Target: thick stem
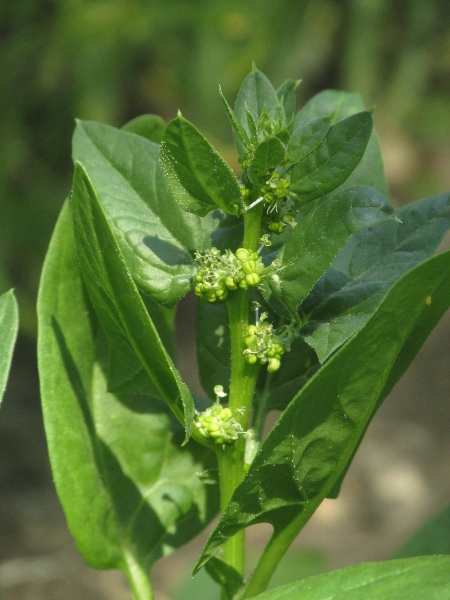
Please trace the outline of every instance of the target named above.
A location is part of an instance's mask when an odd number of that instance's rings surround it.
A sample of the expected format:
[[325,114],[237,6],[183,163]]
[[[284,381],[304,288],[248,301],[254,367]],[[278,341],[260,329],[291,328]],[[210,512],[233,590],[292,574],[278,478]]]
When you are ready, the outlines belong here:
[[261,231],[261,223],[263,212],[264,202],[260,202],[260,203],[244,214],[244,232],[243,247],[250,250],[257,250],[258,248]]
[[154,598],[148,574],[136,560],[132,554],[126,554],[125,557],[125,569],[124,569],[128,582],[133,594],[134,600],[154,600]]

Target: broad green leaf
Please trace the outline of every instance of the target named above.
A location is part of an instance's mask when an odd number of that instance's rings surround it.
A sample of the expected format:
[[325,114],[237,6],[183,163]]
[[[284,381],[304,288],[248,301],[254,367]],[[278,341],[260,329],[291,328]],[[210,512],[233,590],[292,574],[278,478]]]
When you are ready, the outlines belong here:
[[205,568],[212,579],[221,586],[227,595],[227,600],[233,600],[241,587],[242,587],[243,581],[242,575],[237,572],[232,566],[220,559],[213,557],[208,562]]
[[303,312],[308,315],[308,323],[302,331],[307,341],[316,351],[322,362],[365,323],[389,289],[403,274],[430,256],[435,250],[450,227],[450,194],[446,193],[414,202],[402,207],[395,213],[399,221],[385,223],[378,226],[357,232],[338,255],[328,271],[323,276],[302,306]]
[[325,198],[320,199],[313,204],[292,232],[282,253],[280,270],[272,275],[270,285],[277,296],[295,317],[297,307],[304,299],[344,245],[357,230],[392,219],[393,210],[387,199],[374,189],[363,186],[355,186]]
[[251,132],[248,124],[247,115],[247,109],[257,124],[264,107],[269,111],[279,105],[279,100],[276,91],[266,76],[254,66],[251,73],[247,76],[242,84],[237,96],[234,110],[235,116],[249,135]]
[[410,598],[416,600],[445,600],[450,597],[450,557],[435,556],[362,564],[306,578],[300,581],[271,590],[255,596],[255,600],[403,600]]
[[81,269],[91,300],[108,337],[112,348],[118,343],[124,350],[129,344],[143,364],[156,389],[186,430],[186,442],[191,435],[194,412],[192,397],[187,387],[182,381],[169,355],[165,349],[135,285],[97,198],[94,188],[82,166],[76,163],[71,200],[75,239]]
[[394,554],[394,558],[404,558],[429,555],[439,555],[450,554],[450,505],[447,506],[415,532],[408,541]]
[[276,92],[279,99],[283,98],[283,106],[285,114],[286,121],[289,126],[293,120],[295,115],[296,105],[296,90],[302,80],[298,80],[288,79],[282,83],[282,85],[278,88]]
[[268,175],[270,170],[275,168],[283,162],[286,154],[286,149],[284,145],[278,137],[270,137],[259,144],[256,148],[247,171],[248,176],[251,181],[256,183],[263,176]]
[[237,214],[241,203],[241,194],[239,184],[231,169],[215,150],[196,128],[180,114],[168,124],[161,143],[160,154],[160,160],[166,180],[176,201],[186,211],[202,216],[218,208],[230,214]]
[[202,219],[186,213],[177,205],[168,188],[159,164],[159,149],[157,145],[140,136],[95,122],[78,122],[73,139],[73,156],[75,161],[80,161],[88,171],[103,209],[134,279],[138,286],[158,302],[168,305],[175,305],[191,288],[191,279],[198,267],[193,258],[195,251],[203,251],[212,245],[211,235],[220,235],[222,225],[227,228],[230,218],[217,211]]
[[331,127],[321,143],[311,152],[295,165],[291,171],[291,191],[297,195],[300,203],[305,203],[329,193],[345,182],[356,168],[363,156],[372,131],[372,118],[370,112],[361,112],[347,118]]
[[[326,90],[312,97],[296,115],[294,123],[294,132],[317,118],[326,117],[333,117],[336,123],[354,114],[366,110],[361,97],[358,93],[351,93],[333,90]],[[388,189],[383,167],[381,152],[376,134],[373,129],[363,158],[344,185],[367,185],[376,189],[388,197]]]
[[[421,264],[401,278],[391,289],[364,327],[327,361],[290,403],[268,435],[245,477],[234,493],[216,528],[212,533],[197,567],[198,569],[235,533],[255,523],[268,522],[274,526],[274,533],[279,539],[286,534],[290,542],[306,523],[324,498],[329,494],[354,452],[379,400],[383,396],[390,374],[404,347],[412,342],[414,330],[419,330],[422,338],[424,328],[430,332],[435,323],[450,305],[450,252],[446,252]],[[426,301],[430,297],[434,300],[430,303]]]
[[316,149],[326,136],[332,125],[333,117],[321,117],[306,124],[294,132],[291,136],[288,149],[289,162],[293,164],[301,160],[311,152]]
[[215,486],[205,486],[197,474],[210,467],[211,452],[196,444],[181,448],[182,431],[174,432],[174,423],[168,408],[161,400],[150,396],[114,395],[106,391],[103,354],[106,344],[100,343],[102,336],[83,285],[74,240],[69,206],[65,206],[56,227],[45,262],[41,280],[38,304],[38,357],[44,421],[54,481],[72,534],[85,561],[94,568],[121,568],[127,573],[137,561],[145,571],[159,557],[169,553],[201,531],[218,509]]
[[139,135],[157,144],[161,142],[166,126],[164,120],[159,116],[151,114],[139,116],[126,123],[122,128],[122,130]]
[[17,304],[12,290],[0,295],[0,334],[1,338],[0,347],[0,405],[5,390],[7,378],[9,373],[13,351],[17,335],[18,327],[18,313]]

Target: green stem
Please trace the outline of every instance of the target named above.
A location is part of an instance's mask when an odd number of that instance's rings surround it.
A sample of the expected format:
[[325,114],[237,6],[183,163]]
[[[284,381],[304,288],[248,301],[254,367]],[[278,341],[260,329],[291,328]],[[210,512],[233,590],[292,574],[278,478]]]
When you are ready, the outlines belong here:
[[154,600],[154,598],[148,574],[136,560],[133,555],[128,553],[124,555],[125,560],[124,571],[133,594],[134,600]]
[[244,232],[243,247],[250,250],[258,250],[259,242],[261,231],[261,223],[263,212],[264,202],[261,202],[244,214]]

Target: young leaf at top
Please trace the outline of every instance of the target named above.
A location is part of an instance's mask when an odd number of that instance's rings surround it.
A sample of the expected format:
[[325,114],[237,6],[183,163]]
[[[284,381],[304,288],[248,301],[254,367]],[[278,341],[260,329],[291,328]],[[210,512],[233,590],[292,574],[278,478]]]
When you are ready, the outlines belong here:
[[12,289],[10,291],[0,295],[0,383],[0,405],[5,390],[7,378],[9,373],[13,351],[17,335],[18,327],[18,313],[17,304]]
[[254,66],[251,73],[245,79],[241,86],[236,99],[234,111],[236,117],[248,134],[251,134],[248,122],[247,111],[249,112],[256,124],[265,106],[268,112],[279,105],[279,100],[276,91],[266,76]]
[[175,199],[184,210],[202,217],[218,207],[229,214],[235,215],[239,212],[241,203],[241,194],[238,181],[227,164],[194,126],[180,114],[168,124],[161,143],[160,152],[160,162],[168,184]]
[[92,302],[112,346],[117,342],[117,331],[128,340],[134,351],[141,361],[158,392],[171,409],[186,431],[186,442],[191,435],[194,410],[192,398],[187,387],[182,381],[169,355],[165,349],[135,285],[96,196],[95,191],[83,167],[77,162],[75,169],[71,202],[75,238],[81,270]]
[[222,92],[221,88],[219,88],[219,92],[226,111],[229,120],[232,127],[235,138],[236,145],[239,153],[240,157],[244,156],[247,152],[249,148],[250,144],[249,138],[245,130],[237,119],[235,114],[229,105],[225,97]]
[[159,116],[151,114],[139,116],[126,123],[122,128],[122,130],[139,135],[154,143],[159,144],[163,136],[166,126],[164,120]]
[[[431,332],[437,320],[450,305],[450,252],[446,252],[423,263],[408,273],[394,285],[365,326],[326,362],[290,403],[268,435],[242,482],[236,489],[220,521],[210,537],[197,567],[201,567],[222,545],[225,541],[244,528],[259,522],[270,522],[274,527],[273,539],[283,544],[286,549],[333,487],[354,451],[367,424],[370,419],[398,358],[415,330],[423,327],[423,334]],[[271,541],[261,560],[262,568],[274,563],[270,559],[271,546],[276,547]],[[267,584],[270,573],[259,572],[256,568],[258,585]],[[251,579],[247,589],[257,593],[260,588],[254,589]]]
[[404,600],[409,597],[418,600],[444,600],[450,596],[450,582],[448,576],[450,565],[450,557],[437,556],[372,563],[360,564],[310,577],[303,580],[273,589],[256,596],[254,600],[344,600]]
[[284,145],[278,137],[270,137],[260,143],[256,148],[249,166],[247,170],[247,174],[251,182],[257,182],[259,178],[265,175],[277,166],[283,163],[286,153],[286,149]]
[[329,197],[323,198],[310,205],[309,209],[292,232],[282,253],[280,270],[272,275],[270,282],[271,288],[292,314],[296,316],[297,307],[306,297],[315,284],[354,232],[370,225],[393,219],[393,210],[388,200],[374,189],[363,186],[356,186],[344,190]]
[[145,580],[149,568],[158,558],[169,553],[199,533],[215,514],[218,507],[216,488],[211,485],[204,485],[198,474],[212,466],[212,452],[196,444],[181,448],[182,432],[174,429],[174,420],[166,404],[159,399],[148,395],[114,395],[107,392],[104,371],[106,343],[91,306],[82,281],[74,239],[71,215],[67,204],[61,214],[54,232],[44,266],[40,285],[38,305],[38,356],[44,421],[54,481],[71,531],[84,560],[94,568],[122,568],[133,584],[133,576],[142,571]]
[[301,205],[329,193],[345,182],[361,160],[363,156],[372,131],[372,118],[370,112],[362,112],[351,116],[331,127],[321,143],[294,166],[291,171],[291,192],[296,194]]
[[306,316],[307,322],[301,331],[306,340],[316,351],[321,363],[365,323],[389,289],[399,278],[433,253],[450,227],[450,194],[446,193],[410,203],[397,210],[395,216],[399,219],[358,231],[336,257],[331,266],[323,275],[302,305],[302,313]]
[[197,268],[194,258],[194,251],[201,251],[219,243],[210,236],[219,236],[222,230],[222,222],[228,233],[228,223],[230,218],[217,211],[202,219],[182,210],[172,197],[159,164],[159,147],[143,137],[99,123],[82,121],[77,123],[73,140],[73,160],[82,162],[89,174],[97,195],[128,267],[139,288],[160,303],[172,306],[191,289],[191,280]]
[[279,99],[283,98],[283,106],[285,114],[286,122],[287,124],[292,126],[296,108],[296,90],[302,80],[298,80],[288,79],[282,83],[276,92]]

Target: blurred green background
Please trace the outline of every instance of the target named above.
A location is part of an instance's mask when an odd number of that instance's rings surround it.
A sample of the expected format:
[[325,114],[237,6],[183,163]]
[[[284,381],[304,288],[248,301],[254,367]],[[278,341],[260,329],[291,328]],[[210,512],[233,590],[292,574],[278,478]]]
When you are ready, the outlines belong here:
[[[51,484],[40,420],[35,359],[36,316],[35,303],[41,266],[59,209],[71,186],[71,138],[75,118],[96,120],[119,126],[141,113],[158,113],[170,121],[179,107],[233,164],[232,135],[217,92],[219,83],[231,104],[253,60],[277,86],[286,78],[303,79],[298,92],[299,105],[320,90],[330,87],[360,92],[368,108],[375,106],[375,123],[380,137],[394,203],[398,204],[450,190],[450,3],[446,0],[259,0],[241,1],[197,0],[3,0],[0,9],[0,293],[14,286],[20,305],[21,331],[7,397],[0,418],[0,490],[4,499]],[[0,530],[3,518],[13,536],[15,513],[4,507]],[[21,554],[6,545],[0,559]]]

